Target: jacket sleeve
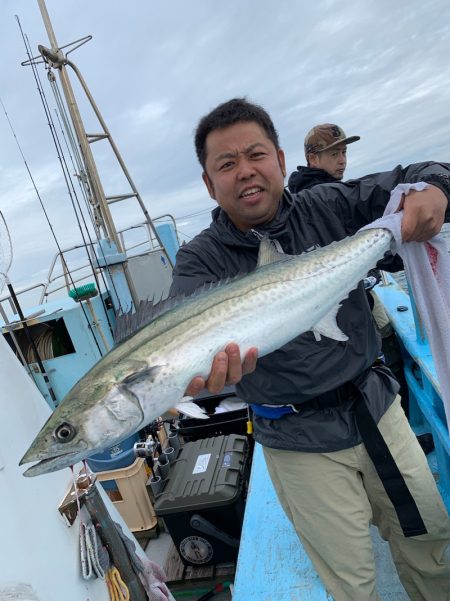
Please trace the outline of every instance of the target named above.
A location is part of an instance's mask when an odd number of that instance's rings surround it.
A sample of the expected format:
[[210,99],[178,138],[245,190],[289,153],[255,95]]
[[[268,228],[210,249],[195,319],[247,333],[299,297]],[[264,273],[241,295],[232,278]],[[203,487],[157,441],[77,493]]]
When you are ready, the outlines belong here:
[[[423,181],[438,186],[446,195],[450,201],[450,164],[446,163],[426,162],[403,167],[399,165],[391,171],[368,175],[354,180],[318,186],[300,193],[302,200],[311,205],[311,214],[316,219],[318,214],[325,222],[329,217],[330,210],[336,215],[343,226],[347,235],[352,235],[362,227],[382,216],[389,200],[391,191],[400,183],[412,183]],[[386,271],[396,272],[403,269],[403,264],[399,255],[387,257],[378,263],[377,267]],[[450,222],[450,202],[446,212],[445,221]]]
[[[344,226],[348,235],[354,234],[358,229],[382,216],[390,196],[391,191],[400,183],[412,183],[420,181],[426,181],[441,188],[450,201],[450,184],[445,190],[445,184],[450,175],[450,164],[446,163],[425,162],[411,165],[405,168],[400,165],[391,171],[370,175],[343,183],[330,184],[313,188],[302,193],[311,203],[320,202],[329,210],[333,211],[337,215]],[[450,221],[450,206],[446,212],[446,222]]]

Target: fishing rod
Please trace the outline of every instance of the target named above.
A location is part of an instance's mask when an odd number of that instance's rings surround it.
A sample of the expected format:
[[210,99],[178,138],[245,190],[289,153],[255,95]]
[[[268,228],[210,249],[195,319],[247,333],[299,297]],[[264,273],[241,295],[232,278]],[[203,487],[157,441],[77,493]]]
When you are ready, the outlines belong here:
[[[110,286],[113,290],[118,301],[120,311],[124,312],[120,301],[120,297],[116,288],[115,283],[109,268],[99,234],[97,225],[90,207],[87,193],[84,186],[88,186],[85,175],[83,171],[81,159],[72,134],[64,106],[61,99],[53,74],[54,94],[58,107],[55,111],[63,138],[78,182],[95,235],[98,250],[102,257],[105,266],[100,271],[100,275],[104,288],[108,290],[104,269],[108,272],[110,280]],[[94,244],[72,181],[70,179],[79,212],[82,219],[91,250],[93,249]],[[91,257],[91,252],[87,252],[88,259],[90,264],[95,281],[99,290],[101,289],[99,278]],[[105,299],[100,294],[100,296],[111,333],[114,335],[114,328],[110,320]],[[87,244],[84,237],[80,223],[79,228],[87,251]],[[64,132],[63,123],[68,135],[69,141]],[[48,79],[52,82],[50,75],[50,70],[48,74]],[[70,145],[72,146],[74,157],[71,153]],[[77,163],[75,165],[74,155]],[[75,214],[76,212],[75,207],[73,206]]]
[[[23,31],[18,16],[16,18],[24,43],[28,59],[21,64],[31,66],[41,100],[64,176],[68,192],[83,240],[84,236],[76,208],[74,198],[77,202],[83,222],[84,218],[73,183],[68,172],[63,150],[55,127],[36,65],[44,61],[48,73],[48,77],[62,118],[77,159],[78,169],[75,174],[79,183],[88,188],[88,198],[83,192],[86,202],[91,204],[94,215],[88,210],[97,237],[98,247],[104,263],[103,269],[109,273],[111,284],[106,288],[111,288],[114,293],[119,312],[124,313],[128,310],[122,306],[121,298],[117,291],[99,236],[100,228],[104,231],[106,238],[114,243],[119,251],[123,252],[122,245],[115,228],[110,211],[89,145],[90,143],[82,121],[65,67],[70,64],[80,79],[80,74],[61,51],[65,46],[58,48],[51,24],[44,4],[39,2],[42,14],[54,52],[40,45],[38,48],[41,56],[39,60],[32,56],[29,40]],[[69,124],[69,119],[51,67],[56,67],[59,71],[74,133]],[[132,302],[132,306],[136,306],[137,294],[126,265],[121,265]],[[67,54],[92,38],[88,36],[66,46],[77,44]],[[74,131],[80,148],[75,144]],[[84,90],[92,103],[84,84],[82,83]],[[94,106],[94,113],[100,118]],[[162,243],[155,233],[161,247]],[[107,318],[112,332],[112,325]],[[91,257],[89,261],[92,267]]]
[[[70,280],[75,290],[75,285],[58,240],[34,179],[20,144],[18,140],[11,122],[4,106],[2,102],[2,106],[19,150],[36,194],[58,250],[62,262]],[[48,114],[48,106],[43,96],[43,89],[35,65],[31,63],[32,69],[37,87],[40,94],[41,98],[47,118],[51,119]],[[81,304],[81,308],[96,345],[99,352],[100,356],[104,355],[93,329],[83,304]],[[24,43],[27,55],[31,58],[29,43],[23,31],[17,15],[16,18]],[[49,128],[58,152],[58,146],[55,140],[54,133],[54,125],[52,121],[53,127]],[[62,158],[58,155],[60,162]],[[63,175],[66,175],[63,168]]]

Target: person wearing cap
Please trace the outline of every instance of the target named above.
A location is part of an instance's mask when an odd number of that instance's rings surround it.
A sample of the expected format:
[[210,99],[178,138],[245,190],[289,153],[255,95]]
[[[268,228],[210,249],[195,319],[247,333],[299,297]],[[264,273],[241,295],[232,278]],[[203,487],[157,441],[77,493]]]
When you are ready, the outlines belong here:
[[296,171],[291,174],[288,181],[289,190],[294,193],[310,188],[318,184],[338,182],[342,180],[345,172],[347,161],[346,155],[347,151],[347,145],[360,140],[360,136],[353,136],[347,137],[342,128],[335,124],[325,123],[313,127],[305,137],[304,147],[307,166],[298,166]]

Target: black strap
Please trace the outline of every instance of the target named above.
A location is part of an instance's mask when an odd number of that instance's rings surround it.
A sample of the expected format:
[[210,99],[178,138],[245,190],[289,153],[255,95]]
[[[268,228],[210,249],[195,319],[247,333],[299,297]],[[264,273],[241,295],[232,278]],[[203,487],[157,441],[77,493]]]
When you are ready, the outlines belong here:
[[336,407],[342,404],[343,402],[352,398],[356,398],[355,393],[357,392],[353,383],[349,381],[332,390],[325,392],[314,398],[299,404],[292,405],[300,414],[306,410],[321,410]]
[[427,530],[414,499],[400,471],[367,406],[363,397],[361,394],[355,404],[355,411],[356,421],[361,437],[388,496],[392,503],[396,512],[405,537],[411,537],[426,534]]
[[394,507],[405,537],[417,536],[428,533],[417,506],[397,465],[369,410],[363,397],[358,388],[357,382],[367,374],[367,370],[353,381],[347,382],[333,390],[296,406],[300,413],[306,409],[321,410],[340,405],[344,400],[355,399],[354,409],[356,421],[362,440],[378,474],[385,490]]

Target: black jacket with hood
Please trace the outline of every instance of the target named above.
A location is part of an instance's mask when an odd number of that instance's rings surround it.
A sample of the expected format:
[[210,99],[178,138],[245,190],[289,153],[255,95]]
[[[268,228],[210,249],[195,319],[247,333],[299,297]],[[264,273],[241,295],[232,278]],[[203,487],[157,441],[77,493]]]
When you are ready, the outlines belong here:
[[296,171],[291,174],[288,180],[288,188],[291,193],[297,193],[304,189],[308,189],[318,184],[333,183],[340,181],[335,178],[326,171],[322,169],[306,166],[298,166]]
[[[236,388],[240,397],[250,404],[300,404],[356,378],[371,366],[379,355],[379,342],[364,289],[361,283],[343,302],[337,316],[338,327],[349,336],[349,341],[341,342],[324,337],[317,342],[312,332],[306,332],[276,351],[258,359],[256,370],[243,378]],[[450,174],[450,164],[422,163],[403,168],[399,166],[392,171],[371,175],[356,180],[321,185],[294,195],[284,191],[276,216],[271,222],[258,227],[258,233],[267,233],[289,254],[299,254],[344,238],[382,215],[393,188],[399,183],[420,181],[422,175],[434,173]],[[213,210],[213,223],[178,251],[170,295],[189,294],[205,283],[217,281],[254,270],[257,262],[259,239],[252,231],[242,232],[236,228],[221,208]],[[318,411],[307,411],[274,420],[254,416],[255,439],[262,444],[274,448],[312,452],[329,452],[351,447],[361,441],[355,422],[351,401],[345,401],[340,407]],[[385,370],[372,369],[358,386],[363,394],[374,418],[378,422],[393,401],[399,385]],[[393,256],[378,266],[395,272],[401,266]]]

